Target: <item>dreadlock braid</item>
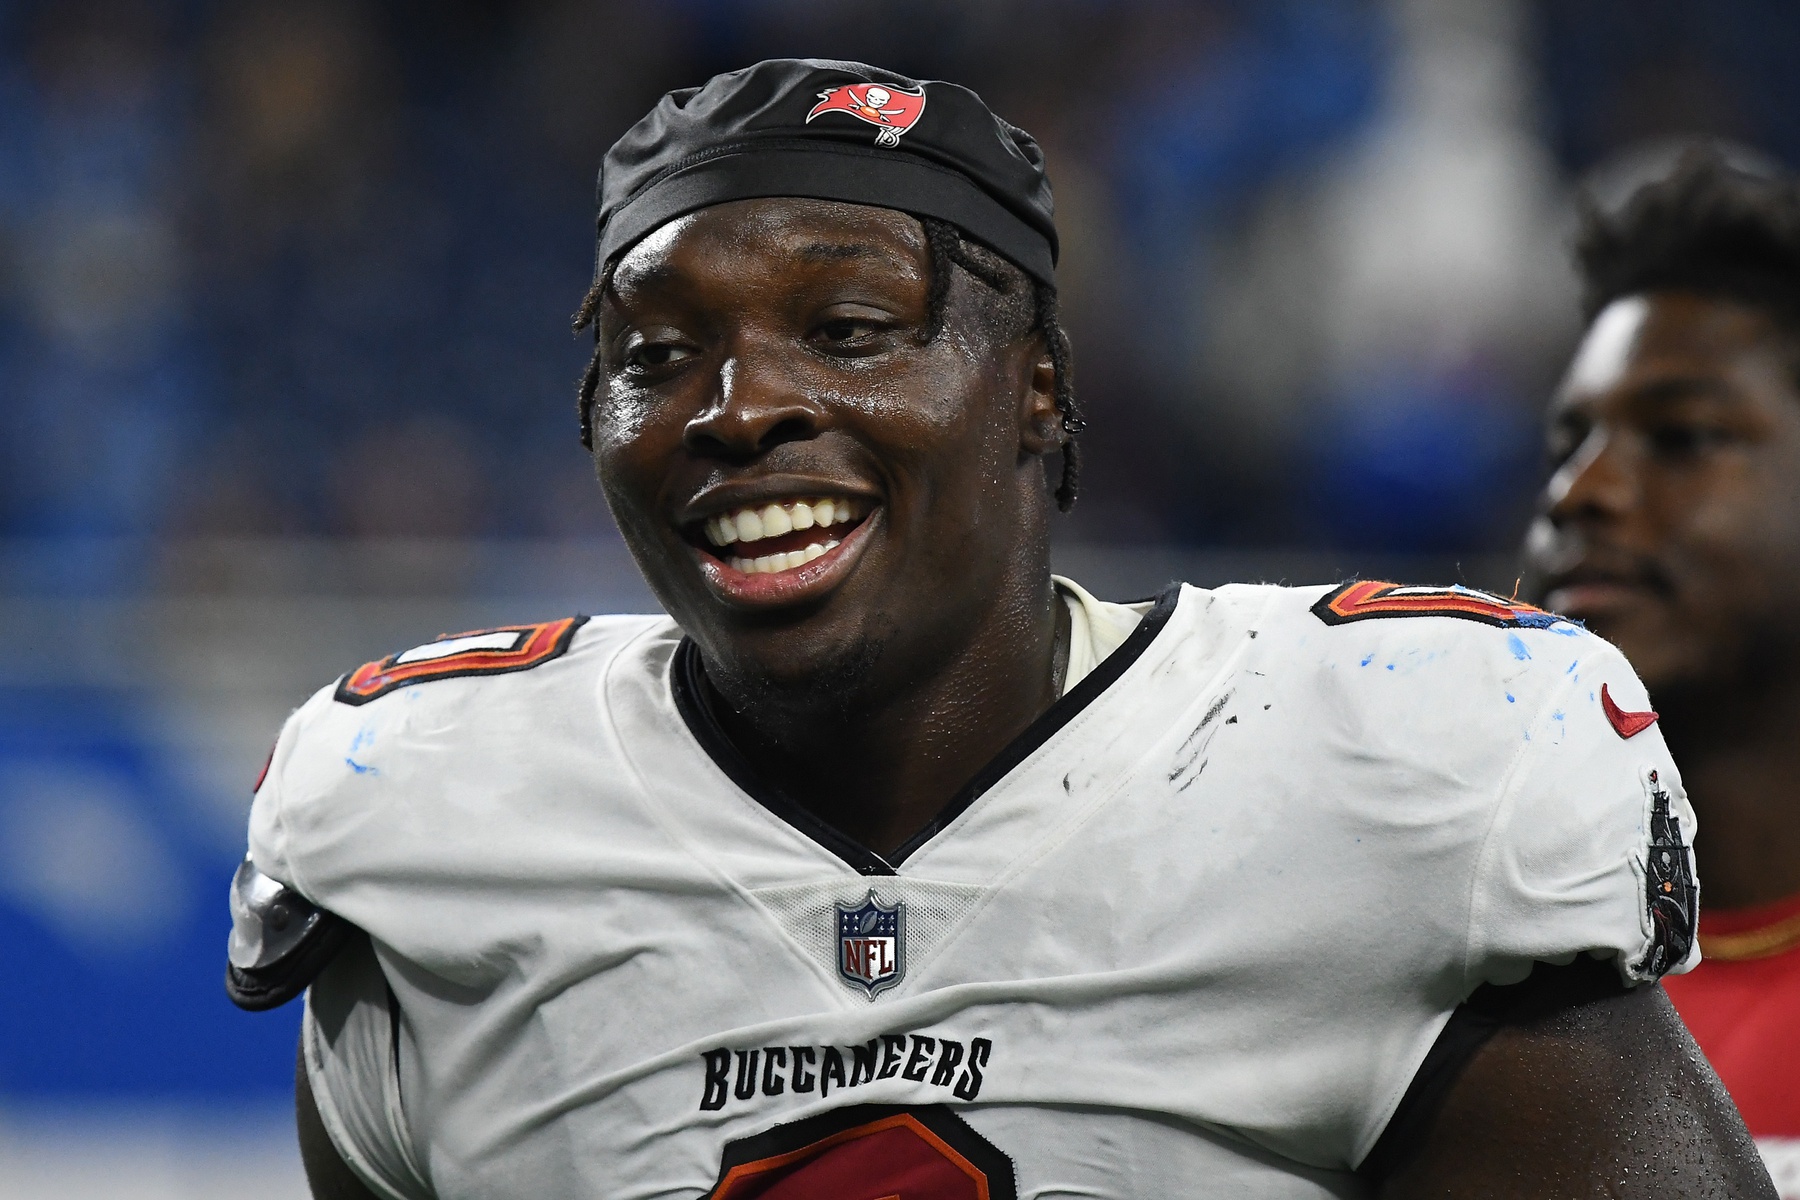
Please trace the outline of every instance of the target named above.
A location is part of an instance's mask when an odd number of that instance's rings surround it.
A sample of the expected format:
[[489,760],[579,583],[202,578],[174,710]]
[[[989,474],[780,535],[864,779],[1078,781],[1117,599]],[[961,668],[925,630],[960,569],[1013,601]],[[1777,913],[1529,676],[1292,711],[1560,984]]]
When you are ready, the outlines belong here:
[[925,218],[922,223],[926,233],[932,264],[926,301],[927,309],[927,320],[919,340],[925,344],[936,339],[942,331],[946,316],[948,298],[952,279],[951,265],[961,251],[961,240],[954,226],[940,220]]
[[[1061,450],[1062,469],[1055,495],[1059,511],[1071,511],[1077,499],[1081,464],[1076,438],[1086,427],[1073,393],[1071,347],[1059,320],[1056,289],[1050,284],[1034,283],[1031,332],[1041,333],[1050,355],[1054,374],[1054,398],[1065,436]],[[935,218],[920,218],[926,234],[931,258],[931,275],[927,295],[927,320],[921,342],[935,340],[944,327],[954,266],[958,266],[999,294],[1012,295],[1022,274],[1002,260],[988,261],[990,255],[972,251],[955,225]],[[577,411],[582,446],[591,451],[593,444],[592,408],[604,364],[596,317],[613,278],[616,261],[605,263],[571,321],[575,333],[594,327],[595,351],[579,384]]]
[[591,325],[594,329],[595,349],[578,388],[577,412],[581,445],[591,451],[593,447],[592,409],[593,399],[599,384],[602,366],[602,355],[596,318],[606,292],[611,286],[616,260],[605,263],[572,319],[572,332],[578,334]]

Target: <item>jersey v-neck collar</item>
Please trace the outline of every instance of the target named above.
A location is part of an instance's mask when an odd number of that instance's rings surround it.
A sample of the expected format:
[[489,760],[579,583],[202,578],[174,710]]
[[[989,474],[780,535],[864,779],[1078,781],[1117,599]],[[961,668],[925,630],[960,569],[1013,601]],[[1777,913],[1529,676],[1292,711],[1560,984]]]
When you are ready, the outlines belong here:
[[934,818],[890,855],[879,855],[820,818],[757,773],[729,739],[711,707],[703,678],[699,653],[691,639],[683,635],[671,662],[670,684],[675,706],[693,736],[713,761],[741,790],[772,814],[861,873],[870,876],[889,876],[996,784],[1110,688],[1151,645],[1176,610],[1182,585],[1172,584],[1162,592],[1124,642],[980,769]]

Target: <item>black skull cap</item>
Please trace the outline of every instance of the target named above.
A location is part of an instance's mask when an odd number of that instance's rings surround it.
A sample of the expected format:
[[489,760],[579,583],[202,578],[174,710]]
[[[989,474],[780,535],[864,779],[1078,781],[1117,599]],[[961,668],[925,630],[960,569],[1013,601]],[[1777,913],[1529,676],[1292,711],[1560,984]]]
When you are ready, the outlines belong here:
[[921,81],[852,61],[777,59],[714,77],[702,86],[671,91],[607,151],[598,179],[597,271],[648,233],[675,217],[715,204],[758,197],[793,196],[873,205],[949,221],[1044,283],[1053,285],[1058,248],[1052,194],[1040,148],[1031,136],[995,115],[972,90],[947,82]]

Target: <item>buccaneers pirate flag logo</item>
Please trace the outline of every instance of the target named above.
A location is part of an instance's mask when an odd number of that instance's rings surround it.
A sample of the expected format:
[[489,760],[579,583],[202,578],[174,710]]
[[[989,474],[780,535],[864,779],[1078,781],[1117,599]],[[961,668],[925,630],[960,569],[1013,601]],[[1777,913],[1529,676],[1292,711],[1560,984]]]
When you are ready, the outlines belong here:
[[807,123],[824,113],[845,113],[880,128],[875,139],[876,145],[891,148],[898,145],[900,136],[918,120],[925,106],[926,98],[922,88],[910,91],[872,84],[835,86],[819,94],[819,100],[806,117]]

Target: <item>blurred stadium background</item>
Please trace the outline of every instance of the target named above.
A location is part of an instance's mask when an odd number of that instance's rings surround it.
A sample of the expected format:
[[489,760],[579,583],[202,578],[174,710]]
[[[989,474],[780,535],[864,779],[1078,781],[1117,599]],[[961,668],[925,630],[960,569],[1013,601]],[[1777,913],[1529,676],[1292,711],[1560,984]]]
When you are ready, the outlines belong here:
[[1511,587],[1511,553],[1539,476],[1535,417],[1576,334],[1574,283],[1566,262],[1574,180],[1618,156],[1691,134],[1727,136],[1791,163],[1800,152],[1800,11],[1774,0],[902,0],[842,6],[784,0],[536,0],[532,2],[0,0],[0,615],[0,1075],[0,1197],[120,1197],[305,1196],[288,1128],[295,1011],[248,1017],[223,999],[224,889],[241,850],[249,786],[282,717],[309,692],[359,662],[451,629],[649,605],[576,445],[571,389],[587,355],[566,324],[589,276],[592,176],[603,148],[664,91],[772,55],[845,56],[969,84],[1048,147],[1064,235],[1063,291],[1092,429],[1082,505],[1061,527],[1061,564],[1103,595],[1140,595],[1170,578],[1327,580],[1362,572]]

